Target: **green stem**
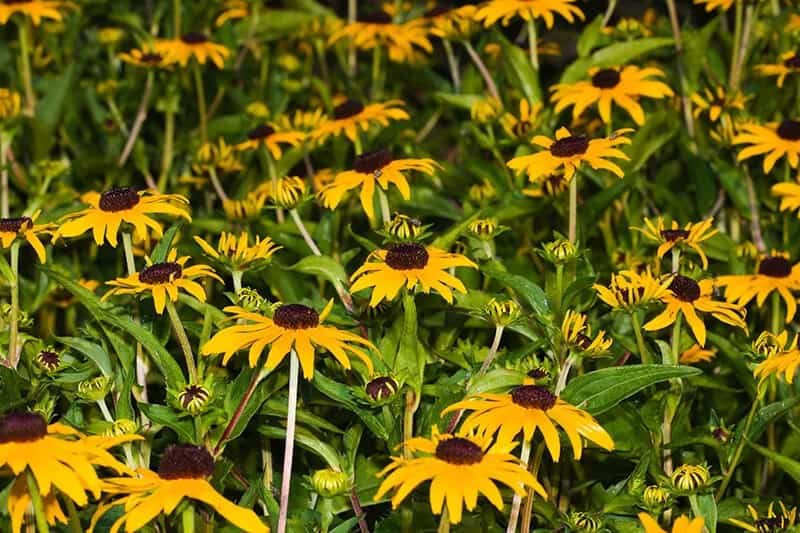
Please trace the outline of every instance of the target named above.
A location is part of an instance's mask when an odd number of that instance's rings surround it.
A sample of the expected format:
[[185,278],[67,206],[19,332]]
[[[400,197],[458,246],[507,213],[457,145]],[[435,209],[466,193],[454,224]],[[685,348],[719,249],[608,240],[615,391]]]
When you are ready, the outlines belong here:
[[158,184],[158,188],[162,192],[166,191],[168,176],[172,166],[175,128],[175,112],[168,108],[165,114],[164,143],[162,156],[161,173]]
[[560,316],[561,308],[561,304],[563,296],[563,283],[564,265],[560,263],[556,265],[556,292],[554,296],[554,305],[556,313]]
[[290,217],[291,217],[307,245],[315,256],[322,256],[322,253],[314,240],[308,231],[297,210],[293,208],[289,210]]
[[228,197],[224,190],[220,181],[219,180],[216,170],[213,165],[210,165],[208,170],[211,183],[214,188],[217,195],[223,203],[228,202]]
[[[531,528],[531,522],[533,515],[533,506],[535,495],[533,487],[528,487],[527,494],[525,501],[525,505],[523,509],[522,518],[520,529],[520,533],[529,533]],[[539,443],[529,469],[534,478],[538,478],[538,474],[542,461],[544,449],[544,443]]]
[[123,232],[122,235],[123,246],[126,263],[127,271],[129,276],[135,275],[136,270],[133,251],[131,234],[127,232]]
[[286,431],[280,495],[280,507],[277,528],[277,533],[285,533],[287,525],[289,500],[291,484],[296,420],[298,388],[299,370],[299,363],[297,354],[292,350],[290,356],[289,386],[288,395]]
[[355,154],[356,156],[360,155],[363,151],[363,147],[361,142],[360,135],[356,131],[354,142],[354,148]]
[[181,13],[182,9],[181,4],[181,0],[173,0],[173,20],[174,24],[173,29],[174,37],[179,38],[181,34]]
[[719,502],[724,495],[726,490],[732,479],[733,474],[740,460],[745,445],[747,441],[747,437],[755,415],[757,408],[764,396],[766,390],[766,386],[759,386],[757,393],[746,419],[744,428],[729,466],[723,477],[722,482],[716,494],[716,501]]
[[682,320],[682,314],[678,314],[676,317],[673,328],[671,344],[671,361],[665,361],[664,364],[669,364],[674,365],[678,364],[680,351],[680,344]]
[[34,515],[38,533],[49,533],[50,529],[48,524],[43,500],[36,481],[31,471],[26,469],[27,484],[32,503],[34,510]]
[[632,311],[631,314],[632,325],[636,339],[638,349],[640,353],[640,357],[642,364],[652,364],[653,362],[646,345],[643,337],[640,320],[636,311]]
[[771,331],[776,334],[780,333],[782,326],[782,321],[780,301],[781,301],[780,295],[776,290],[771,296]]
[[74,503],[71,498],[67,497],[62,499],[67,507],[67,512],[69,520],[69,528],[72,533],[82,533],[84,530],[81,525],[80,519],[76,508]]
[[529,46],[529,53],[530,61],[533,67],[538,73],[539,69],[537,34],[535,21],[535,17],[530,17],[527,23],[527,27]]
[[569,189],[569,214],[568,237],[570,243],[575,244],[577,237],[577,185],[578,175],[574,174],[570,182]]
[[257,386],[270,372],[262,368],[257,371],[254,370],[253,374],[247,388],[240,401],[233,415],[226,426],[214,449],[214,455],[217,456],[221,453],[226,442],[236,427],[243,413]]
[[129,136],[130,133],[119,109],[111,95],[107,95],[106,101],[112,116],[117,125],[120,130],[125,136]]
[[437,529],[437,533],[450,533],[450,523],[448,510],[446,506],[444,506],[441,515],[439,525]]
[[373,50],[372,72],[371,73],[372,78],[371,91],[372,101],[378,101],[381,99],[382,87],[382,76],[381,72],[382,60],[382,48],[379,46],[375,46]]
[[16,368],[19,360],[18,354],[19,350],[18,346],[19,308],[19,258],[20,240],[15,240],[10,249],[10,259],[13,278],[11,281],[11,308],[8,359],[12,368]]
[[463,42],[468,54],[475,65],[477,67],[485,82],[490,95],[497,100],[500,101],[500,96],[496,85],[489,71],[479,55],[469,41],[465,40]]
[[235,293],[238,294],[242,287],[242,280],[244,272],[239,270],[234,270],[231,274]]
[[10,193],[9,182],[9,177],[7,165],[7,152],[10,142],[6,140],[7,134],[1,131],[0,132],[0,217],[5,218],[10,218],[9,197]]
[[201,136],[204,143],[208,141],[207,123],[206,102],[201,70],[200,64],[196,60],[193,66],[194,79],[196,88],[198,109],[200,124]]
[[[277,192],[278,182],[278,178],[274,160],[272,155],[266,147],[264,147],[261,153],[263,154],[264,161],[273,191]],[[283,223],[285,219],[284,215],[284,211],[280,206],[276,210],[276,219],[278,223]]]
[[455,93],[461,93],[461,85],[460,74],[456,57],[454,53],[452,45],[450,41],[446,39],[443,39],[443,46],[445,50],[454,90]]
[[672,274],[680,274],[680,249],[674,246],[671,253],[672,263]]
[[189,383],[194,384],[198,383],[197,369],[195,364],[191,346],[179,315],[171,299],[167,296],[166,301],[166,308],[173,326],[174,331],[181,347],[185,360],[189,377]]
[[379,186],[376,188],[378,193],[380,206],[381,207],[382,219],[385,226],[389,224],[391,220],[391,215],[389,202],[385,191]]
[[739,68],[738,62],[739,54],[739,48],[742,37],[743,17],[743,13],[744,9],[743,0],[736,0],[735,15],[735,25],[733,42],[731,54],[729,81],[729,87],[732,91],[736,89],[737,79],[738,75],[737,72]]
[[30,28],[28,18],[24,16],[24,20],[19,23],[19,28],[20,60],[22,71],[22,76],[25,93],[26,105],[25,114],[29,116],[33,116],[36,105],[36,97],[32,85],[32,76],[30,62],[30,51],[31,47],[30,38]]
[[193,504],[189,503],[183,511],[181,515],[182,533],[195,533],[195,509]]

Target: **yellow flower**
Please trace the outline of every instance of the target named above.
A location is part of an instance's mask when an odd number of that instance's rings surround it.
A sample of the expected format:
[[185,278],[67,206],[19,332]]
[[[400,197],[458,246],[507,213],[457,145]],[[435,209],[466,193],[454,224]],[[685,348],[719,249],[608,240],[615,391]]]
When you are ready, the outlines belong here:
[[395,213],[393,217],[384,228],[387,233],[400,241],[414,241],[421,235],[425,228],[420,220],[399,213]]
[[281,144],[297,147],[302,143],[304,136],[302,133],[295,131],[278,131],[272,126],[267,124],[263,124],[251,130],[247,135],[248,140],[236,145],[236,150],[255,150],[261,147],[267,149],[275,160],[282,158],[282,151]]
[[797,168],[800,157],[800,122],[793,120],[785,120],[779,124],[769,123],[764,125],[750,124],[743,124],[739,126],[740,132],[733,139],[733,145],[747,144],[751,145],[739,152],[736,161],[741,161],[757,155],[768,154],[764,159],[763,166],[764,172],[768,174],[780,158],[786,156],[791,167]]
[[776,64],[760,64],[755,66],[754,70],[763,76],[777,76],[776,83],[778,88],[782,88],[786,77],[790,74],[795,74],[800,72],[800,56],[795,52],[790,51],[782,54],[780,57],[782,61]]
[[780,508],[780,514],[776,514],[774,510],[774,502],[770,502],[766,517],[761,517],[756,509],[751,505],[746,506],[752,519],[750,523],[735,519],[727,519],[730,523],[744,530],[754,533],[769,533],[775,531],[781,531],[788,530],[794,526],[797,514],[797,508],[793,507],[791,510],[787,510],[783,502],[779,502]]
[[498,442],[511,442],[519,432],[523,432],[523,439],[528,442],[533,438],[537,430],[541,432],[548,451],[555,462],[559,462],[561,449],[560,439],[556,424],[563,429],[571,445],[575,460],[581,460],[583,445],[583,438],[609,451],[614,449],[614,443],[610,436],[590,414],[559,398],[543,385],[524,384],[515,388],[508,394],[484,393],[453,404],[446,408],[441,415],[462,409],[473,412],[465,419],[461,430],[468,431],[477,430],[490,436],[497,433]]
[[281,132],[292,131],[300,132],[306,134],[310,134],[320,126],[326,118],[322,108],[311,111],[296,110],[292,116],[287,114],[281,115],[275,120],[275,124],[277,131]]
[[789,18],[785,27],[786,31],[791,33],[800,30],[800,14],[790,14]]
[[499,301],[493,297],[482,309],[482,313],[493,325],[505,327],[512,325],[520,319],[522,315],[522,308],[515,300],[503,300]]
[[384,478],[375,496],[375,501],[395,489],[391,507],[396,508],[418,485],[427,480],[431,480],[429,498],[432,512],[438,516],[446,503],[450,524],[461,522],[464,506],[470,512],[476,507],[478,495],[483,494],[499,511],[504,508],[501,494],[497,487],[498,482],[507,486],[520,496],[524,496],[529,486],[546,500],[547,496],[544,489],[511,452],[517,444],[509,441],[492,443],[491,436],[472,435],[462,432],[455,434],[440,434],[434,427],[431,438],[416,437],[408,440],[405,445],[409,451],[423,454],[409,458],[393,457],[391,463],[377,475]]
[[19,114],[21,106],[21,97],[19,93],[11,89],[5,88],[0,88],[0,121],[12,119]]
[[531,187],[521,190],[525,195],[536,198],[557,196],[565,192],[569,189],[569,181],[565,179],[563,173],[556,173],[546,176],[538,176],[536,179],[532,180]]
[[177,257],[177,249],[171,249],[164,263],[152,263],[148,261],[148,265],[139,272],[107,282],[112,288],[103,295],[102,301],[114,295],[135,294],[150,292],[152,296],[156,313],[163,314],[167,297],[172,302],[177,302],[179,290],[183,290],[203,303],[206,299],[205,289],[193,279],[201,277],[210,277],[222,282],[210,267],[203,265],[186,266],[190,256]]
[[41,23],[42,19],[62,20],[61,9],[74,7],[74,3],[67,1],[45,0],[15,0],[0,3],[0,24],[6,24],[12,15],[19,13],[30,18],[33,24],[37,26]]
[[252,191],[246,194],[245,198],[241,200],[233,200],[229,199],[223,202],[223,209],[228,219],[238,223],[250,220],[258,216],[263,209],[269,196],[267,192],[261,190],[257,191]]
[[721,115],[744,110],[745,105],[752,96],[746,96],[737,90],[732,93],[726,92],[726,88],[721,85],[717,85],[714,89],[706,87],[703,92],[696,92],[691,95],[691,100],[695,106],[693,114],[697,119],[703,112],[708,112],[711,121],[715,122],[719,119]]
[[649,7],[641,21],[637,19],[629,17],[620,18],[615,26],[606,26],[601,29],[604,34],[611,35],[622,38],[626,40],[635,38],[648,37],[652,36],[653,32],[650,26],[655,22],[655,11]]
[[740,306],[745,306],[755,298],[759,308],[763,305],[770,294],[775,290],[782,297],[787,307],[785,323],[791,322],[796,312],[796,299],[791,292],[800,290],[800,263],[792,265],[788,258],[788,254],[774,251],[769,255],[761,257],[755,274],[747,275],[733,275],[721,276],[716,279],[717,286],[726,287],[725,294],[726,300],[733,302]]
[[474,101],[470,108],[470,113],[472,120],[481,123],[488,123],[493,121],[499,116],[503,109],[503,105],[497,98],[489,96],[489,97],[478,99]]
[[698,316],[697,312],[709,313],[714,317],[727,324],[747,330],[741,305],[713,300],[714,280],[703,280],[698,282],[688,277],[677,274],[672,276],[667,292],[662,295],[660,299],[666,306],[662,312],[643,326],[645,331],[656,331],[667,327],[674,323],[679,312],[683,315],[692,333],[700,346],[705,346],[706,336],[706,328],[702,319]]
[[455,8],[447,5],[436,5],[424,13],[425,20],[428,26],[428,30],[430,34],[448,40],[458,40],[465,39],[471,35],[477,29],[474,18],[477,8],[475,5],[467,5]]
[[415,243],[393,244],[386,249],[378,250],[372,253],[364,264],[351,277],[351,292],[354,293],[373,286],[369,306],[374,307],[384,300],[393,300],[403,286],[412,291],[419,284],[423,293],[430,293],[432,289],[449,303],[453,302],[453,289],[466,294],[466,288],[460,280],[446,270],[458,266],[477,268],[476,264],[460,254],[448,253],[438,248],[428,247]]
[[381,103],[364,104],[356,100],[346,100],[334,107],[332,118],[326,118],[311,135],[312,139],[317,142],[323,142],[330,137],[337,137],[343,134],[354,143],[360,130],[367,132],[372,125],[378,124],[384,127],[388,126],[391,120],[409,120],[409,114],[401,108],[403,102],[399,100],[391,100]]
[[642,126],[645,121],[644,111],[639,103],[641,97],[660,99],[674,94],[670,87],[662,82],[651,78],[665,76],[662,70],[653,67],[640,69],[636,66],[631,65],[620,68],[593,68],[589,70],[590,81],[580,81],[570,84],[557,84],[552,87],[551,101],[556,103],[555,109],[557,113],[570,106],[574,106],[572,116],[574,121],[585,109],[594,104],[598,105],[600,116],[605,124],[611,123],[612,102],[625,109],[637,125]]
[[776,184],[771,187],[771,191],[772,195],[781,198],[780,206],[779,207],[780,211],[794,210],[798,210],[798,217],[800,217],[800,184],[796,182],[785,182]]
[[591,356],[596,356],[608,350],[612,344],[614,340],[605,338],[605,331],[600,330],[594,339],[591,338],[591,329],[586,325],[587,316],[569,309],[565,314],[561,328],[563,342],[575,350]]
[[641,232],[648,240],[658,243],[657,256],[659,260],[670,250],[677,246],[685,246],[695,251],[700,256],[704,270],[708,267],[708,260],[700,245],[718,233],[717,229],[712,229],[713,219],[707,219],[698,223],[687,223],[682,229],[674,219],[668,229],[662,217],[658,217],[655,221],[644,218],[645,228],[634,227],[630,228]]
[[200,65],[204,65],[209,60],[220,69],[223,69],[225,61],[231,54],[230,50],[223,45],[212,42],[206,34],[198,32],[189,32],[176,39],[158,39],[154,45],[154,50],[165,57],[168,63],[177,63],[182,67],[186,67],[190,59],[195,58]]
[[536,102],[532,104],[525,98],[521,98],[519,102],[519,115],[517,116],[507,112],[500,118],[500,123],[507,135],[512,138],[517,139],[526,139],[539,125],[540,117],[543,107],[542,102]]
[[274,183],[266,181],[265,186],[269,188],[269,195],[275,204],[286,209],[294,209],[306,196],[307,190],[307,186],[304,180],[298,177],[282,177]]
[[630,310],[662,298],[669,290],[671,279],[667,277],[661,281],[654,277],[649,270],[642,273],[631,270],[624,270],[612,276],[608,287],[594,283],[593,287],[602,301],[614,309],[623,309]]
[[329,352],[346,369],[352,368],[347,352],[358,357],[365,364],[371,375],[373,367],[371,360],[358,345],[364,346],[373,351],[377,350],[368,340],[352,333],[322,324],[329,314],[333,306],[332,299],[320,314],[311,308],[301,304],[280,304],[271,318],[236,306],[229,306],[224,309],[236,319],[247,323],[230,326],[218,332],[202,347],[201,354],[206,355],[223,353],[222,364],[226,364],[235,352],[249,347],[249,365],[254,368],[258,363],[261,355],[269,344],[270,348],[264,367],[268,370],[275,369],[292,350],[296,351],[305,379],[313,379],[315,350],[320,348]]
[[268,236],[263,239],[257,236],[254,243],[250,244],[248,232],[243,232],[238,237],[231,233],[222,232],[219,237],[216,249],[198,235],[193,238],[202,249],[204,253],[215,260],[225,264],[232,271],[241,271],[258,268],[268,263],[274,253],[283,248],[274,243]]
[[422,19],[414,19],[401,23],[394,23],[391,15],[382,11],[375,13],[360,15],[356,21],[345,25],[333,33],[329,38],[327,42],[329,46],[344,38],[348,38],[349,42],[357,49],[371,51],[378,47],[386,49],[390,60],[398,63],[413,62],[419,54],[419,49],[431,54],[433,48],[427,36],[426,21]]
[[112,45],[118,43],[125,35],[124,31],[120,28],[112,27],[105,27],[107,28],[102,28],[97,31],[97,36],[98,40],[101,44],[108,45]]
[[269,529],[252,510],[240,507],[220,494],[207,480],[214,472],[214,459],[205,448],[188,445],[172,445],[163,453],[157,473],[146,469],[137,470],[136,477],[105,478],[102,491],[117,497],[99,506],[92,519],[90,531],[94,530],[100,518],[112,507],[124,506],[123,513],[112,526],[112,531],[117,531],[124,525],[126,532],[140,531],[147,524],[162,514],[171,514],[184,498],[204,503],[215,510],[233,525],[245,531],[256,533],[268,533]]
[[716,355],[716,349],[705,349],[696,343],[693,346],[681,353],[679,360],[680,363],[688,365],[712,361]]
[[[690,520],[687,516],[682,515],[673,522],[671,533],[703,533],[704,519],[700,517]],[[668,533],[660,527],[657,521],[646,513],[639,513],[638,516],[645,530],[645,533]]]
[[87,491],[95,497],[99,497],[102,482],[98,477],[94,467],[103,466],[123,473],[129,470],[106,450],[116,445],[142,438],[134,435],[109,438],[96,436],[85,436],[73,429],[59,423],[48,425],[41,415],[28,412],[8,413],[0,419],[0,466],[10,471],[16,478],[8,499],[8,507],[14,533],[18,533],[21,529],[24,515],[31,500],[25,480],[28,470],[32,475],[52,519],[63,515],[55,498],[57,494],[68,498],[80,507],[88,503]]
[[147,68],[166,68],[170,65],[167,57],[162,53],[157,52],[151,45],[140,49],[133,49],[128,52],[119,53],[118,56],[122,61],[138,67]]
[[23,239],[29,243],[36,253],[41,263],[45,263],[46,259],[46,252],[43,244],[37,235],[44,233],[50,233],[54,225],[50,224],[34,224],[42,210],[37,210],[33,215],[14,218],[0,218],[0,245],[4,248],[9,248],[18,239]]
[[562,127],[557,131],[555,140],[541,135],[534,136],[532,143],[545,149],[534,154],[517,157],[508,162],[507,166],[516,171],[525,171],[529,179],[533,181],[542,176],[549,176],[559,169],[563,168],[565,180],[570,181],[581,164],[586,163],[594,169],[605,169],[622,178],[624,174],[621,168],[608,159],[613,158],[628,160],[628,156],[616,147],[623,144],[630,144],[631,140],[623,135],[632,130],[626,129],[615,132],[610,137],[590,140],[586,137],[571,135],[567,128]]
[[554,14],[559,14],[569,22],[574,23],[576,18],[584,21],[585,17],[581,9],[574,5],[577,0],[489,0],[474,14],[477,20],[482,20],[485,26],[489,27],[502,18],[502,25],[508,25],[511,19],[518,16],[527,21],[532,19],[543,18],[548,29],[552,28],[554,23]]
[[166,195],[151,191],[138,191],[129,187],[110,189],[103,193],[92,192],[84,194],[81,198],[89,207],[65,217],[54,235],[54,239],[76,237],[91,230],[96,244],[101,245],[106,241],[113,247],[117,246],[119,229],[122,223],[127,223],[133,226],[135,235],[142,240],[148,240],[148,228],[158,237],[163,236],[163,227],[149,215],[160,214],[179,217],[191,221],[187,208],[189,200],[180,195]]
[[241,162],[237,159],[236,154],[235,147],[227,144],[223,138],[219,138],[217,143],[209,142],[202,144],[196,153],[192,167],[193,172],[200,174],[208,173],[212,169],[216,172],[223,174],[231,173],[241,171],[244,167]]
[[215,18],[215,26],[219,27],[229,20],[236,20],[246,18],[250,15],[249,3],[245,0],[226,0],[223,6],[223,11]]
[[783,380],[792,385],[794,379],[794,375],[800,363],[800,351],[793,349],[788,351],[778,352],[770,356],[762,362],[757,365],[753,372],[754,377],[764,380],[773,374],[779,377],[783,374]]
[[430,159],[394,159],[392,153],[385,148],[357,155],[352,169],[337,173],[333,181],[318,193],[323,206],[330,209],[335,209],[349,190],[360,188],[359,198],[364,211],[370,219],[375,219],[374,204],[374,196],[376,184],[384,190],[388,190],[390,184],[394,184],[405,200],[410,199],[410,186],[403,172],[416,171],[430,176],[439,165]]

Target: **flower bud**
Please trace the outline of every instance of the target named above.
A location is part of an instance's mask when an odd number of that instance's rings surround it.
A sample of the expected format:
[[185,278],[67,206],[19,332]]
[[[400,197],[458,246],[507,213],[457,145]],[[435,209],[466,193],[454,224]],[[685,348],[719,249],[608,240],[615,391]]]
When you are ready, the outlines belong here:
[[273,200],[277,205],[286,209],[293,209],[302,201],[307,191],[307,185],[300,177],[284,177],[279,180],[273,190],[271,195]]
[[570,514],[569,521],[574,530],[581,532],[593,532],[601,530],[603,526],[603,521],[599,516],[584,512],[574,512]]
[[492,323],[496,326],[507,326],[512,324],[518,320],[521,316],[522,309],[516,301],[512,300],[499,301],[493,298],[484,307],[483,312]]
[[209,404],[211,397],[211,393],[205,386],[194,384],[186,386],[178,395],[178,401],[182,409],[195,416],[200,414],[205,411]]
[[122,418],[112,422],[104,432],[104,436],[113,437],[136,434],[139,426],[133,420]]
[[391,221],[386,224],[386,232],[402,241],[413,241],[420,235],[423,229],[421,221],[398,213],[395,213]]
[[663,507],[668,503],[670,495],[667,490],[657,485],[649,485],[644,490],[642,497],[642,501],[647,507],[656,508]]
[[48,350],[44,350],[38,353],[35,359],[38,366],[48,373],[52,373],[59,369],[61,363],[60,354],[56,352]]
[[496,196],[496,191],[491,182],[484,180],[483,183],[473,185],[469,188],[468,193],[469,199],[476,203],[482,204],[492,199]]
[[116,44],[118,42],[123,38],[124,34],[123,30],[119,28],[108,27],[99,29],[97,33],[97,38],[100,43],[106,45]]
[[323,497],[332,497],[343,494],[349,490],[350,486],[350,481],[349,477],[346,473],[328,468],[315,471],[311,478],[311,483],[313,490]]
[[259,311],[267,302],[255,289],[244,287],[237,291],[236,296],[237,304],[248,311],[254,312],[255,311]]
[[397,383],[393,378],[386,376],[382,376],[373,379],[365,385],[365,389],[366,393],[372,400],[379,401],[390,397],[397,392]]
[[78,394],[84,399],[92,401],[100,401],[109,393],[114,383],[107,376],[97,376],[97,377],[81,381],[78,385]]
[[473,120],[479,123],[487,123],[495,120],[500,114],[502,110],[502,103],[494,97],[490,97],[476,101],[471,107],[470,111],[472,120]]
[[0,88],[0,121],[12,119],[19,114],[21,106],[21,97],[19,93],[13,90],[6,88]]
[[256,118],[263,119],[269,117],[270,112],[268,107],[262,102],[254,102],[247,105],[245,109],[246,113]]
[[695,491],[705,486],[708,482],[710,478],[710,474],[708,468],[703,465],[694,465],[684,464],[675,469],[671,477],[671,481],[674,487],[679,490],[685,492],[690,492]]
[[577,256],[578,250],[574,243],[572,243],[566,239],[560,238],[553,241],[546,243],[542,247],[542,255],[550,262],[557,265],[565,263],[573,259]]
[[497,234],[498,228],[498,224],[496,220],[491,218],[487,218],[485,219],[477,219],[471,222],[468,226],[468,231],[475,237],[481,240],[490,240]]

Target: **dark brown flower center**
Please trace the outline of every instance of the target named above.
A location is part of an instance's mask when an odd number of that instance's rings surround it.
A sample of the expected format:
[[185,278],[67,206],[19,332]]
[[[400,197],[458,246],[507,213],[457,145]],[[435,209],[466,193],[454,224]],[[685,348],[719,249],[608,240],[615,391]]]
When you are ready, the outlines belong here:
[[769,277],[782,278],[788,277],[791,273],[792,267],[791,263],[785,258],[781,256],[770,256],[763,259],[759,264],[758,273]]
[[261,125],[251,130],[247,135],[248,139],[253,140],[258,140],[265,139],[271,135],[275,132],[274,128],[268,125]]
[[796,69],[800,69],[800,57],[796,54],[791,57],[784,60],[784,66],[788,68]]
[[9,413],[0,419],[0,443],[17,442],[29,442],[38,440],[47,435],[47,424],[44,418],[39,414],[28,412]]
[[210,396],[210,392],[204,386],[193,384],[184,388],[179,395],[179,400],[184,410],[194,403],[199,402],[206,402]]
[[436,448],[435,455],[437,458],[448,463],[458,465],[470,465],[478,463],[483,459],[484,454],[482,449],[475,443],[467,439],[459,437],[454,437],[448,439],[439,441]]
[[376,150],[367,152],[356,156],[353,167],[356,172],[368,174],[374,174],[378,177],[382,168],[392,162],[393,158],[392,153],[386,148]]
[[692,302],[696,300],[700,297],[701,292],[699,284],[693,279],[680,275],[675,275],[668,288],[672,291],[675,297],[684,302]]
[[549,377],[549,373],[546,369],[539,367],[530,370],[527,374],[527,376],[535,380],[544,378]]
[[5,0],[4,3],[8,5],[19,4],[29,3],[33,0]]
[[687,239],[690,233],[688,230],[680,229],[667,229],[660,232],[661,237],[665,240],[669,242],[674,242],[680,239]]
[[38,364],[47,369],[51,371],[57,369],[60,364],[60,357],[58,353],[51,351],[45,351],[40,352],[36,357]]
[[336,120],[346,119],[357,115],[363,111],[364,107],[363,103],[357,100],[348,99],[336,106],[333,110],[333,115]]
[[598,71],[592,76],[591,81],[593,86],[602,89],[610,89],[616,87],[621,80],[619,70],[608,68],[606,69],[602,69]]
[[778,136],[785,140],[794,141],[800,140],[800,122],[792,120],[785,120],[778,126],[777,131]]
[[214,471],[214,460],[210,453],[203,447],[188,445],[171,445],[165,452],[159,464],[158,471],[159,478],[171,480],[174,479],[204,479],[209,477]]
[[586,350],[589,348],[593,341],[591,338],[586,335],[579,333],[576,338],[575,342],[581,349]]
[[286,304],[280,306],[274,313],[273,318],[273,322],[281,328],[294,330],[316,328],[319,324],[319,315],[315,310],[301,304]]
[[141,55],[140,61],[144,63],[155,64],[161,63],[163,59],[163,55],[156,53],[145,53]]
[[0,219],[0,232],[18,233],[21,229],[32,227],[32,218],[25,216],[21,217],[13,218],[4,218]]
[[99,202],[99,208],[104,211],[109,212],[117,212],[131,209],[137,205],[140,201],[140,197],[135,189],[128,187],[114,188],[101,194]]
[[152,285],[167,283],[182,276],[182,268],[180,264],[173,262],[166,262],[162,263],[156,263],[145,268],[139,273],[138,277],[140,282]]
[[402,244],[395,244],[388,249],[386,254],[385,261],[387,265],[396,270],[402,270],[423,269],[427,264],[430,256],[424,246],[413,243],[404,243]]
[[367,394],[374,400],[381,400],[391,396],[397,391],[397,384],[395,380],[387,376],[382,376],[369,381],[365,388]]
[[200,44],[208,42],[208,36],[201,32],[190,32],[181,36],[181,39],[185,44],[194,45]]
[[512,390],[511,395],[512,401],[516,404],[529,409],[537,409],[545,411],[549,410],[555,405],[557,398],[548,388],[538,385],[522,385]]
[[515,135],[519,137],[523,137],[527,135],[531,131],[532,127],[532,122],[525,120],[519,120],[512,128],[512,130]]
[[392,23],[392,17],[388,14],[381,11],[379,12],[370,13],[358,16],[358,22],[370,24],[388,24]]
[[757,533],[775,533],[783,530],[791,526],[790,520],[783,516],[777,516],[773,517],[767,517],[758,519],[753,522],[756,529]]
[[561,158],[567,158],[583,154],[588,150],[589,144],[588,138],[583,136],[571,136],[557,140],[550,146],[550,151],[553,156]]
[[424,17],[429,18],[434,18],[447,13],[451,11],[453,8],[452,6],[445,4],[437,5],[424,13]]

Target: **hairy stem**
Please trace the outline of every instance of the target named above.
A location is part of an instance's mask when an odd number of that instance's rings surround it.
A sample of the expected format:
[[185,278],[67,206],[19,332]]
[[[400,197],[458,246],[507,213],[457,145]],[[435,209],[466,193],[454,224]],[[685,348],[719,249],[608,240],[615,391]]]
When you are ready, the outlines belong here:
[[123,150],[118,160],[118,166],[122,168],[132,152],[134,146],[138,138],[147,116],[148,112],[148,106],[154,82],[154,72],[148,72],[144,90],[131,130]]
[[219,456],[223,449],[226,442],[236,427],[243,414],[245,409],[253,394],[257,385],[270,373],[262,368],[258,371],[254,371],[248,386],[233,415],[226,426],[215,447],[213,452],[214,456]]
[[491,96],[499,101],[500,99],[499,92],[495,83],[485,64],[483,62],[479,55],[469,41],[462,41],[465,47],[469,56],[478,69],[484,80]]
[[[506,533],[516,533],[517,525],[519,519],[522,497],[516,494],[513,495],[512,506],[509,515],[509,519],[506,531]],[[521,463],[526,469],[528,466],[531,449],[531,443],[529,439],[524,439],[520,456]]]
[[277,533],[285,533],[287,524],[289,499],[291,483],[291,478],[296,421],[299,369],[299,363],[297,354],[292,349],[290,357],[289,390],[289,395],[287,407],[287,422],[281,484],[280,501],[280,508],[277,529]]
[[190,385],[198,383],[197,369],[195,363],[191,345],[179,315],[171,299],[167,296],[166,301],[166,308],[170,318],[172,325],[186,362]]

